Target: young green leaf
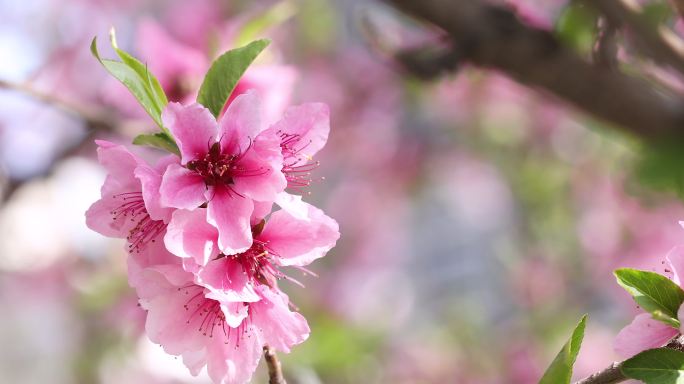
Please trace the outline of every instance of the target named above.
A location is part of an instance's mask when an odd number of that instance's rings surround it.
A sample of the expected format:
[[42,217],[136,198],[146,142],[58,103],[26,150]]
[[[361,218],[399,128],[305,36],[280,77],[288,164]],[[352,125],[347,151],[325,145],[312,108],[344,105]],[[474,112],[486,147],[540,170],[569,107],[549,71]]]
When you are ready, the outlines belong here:
[[149,134],[142,134],[135,137],[132,144],[139,145],[150,146],[164,150],[175,154],[180,156],[180,152],[178,147],[174,140],[165,132],[159,132],[161,133]]
[[621,370],[624,375],[630,378],[642,381],[647,384],[684,384],[684,352],[666,348],[659,348],[644,351],[625,361],[622,365]]
[[253,42],[243,47],[228,51],[216,59],[207,73],[200,88],[197,99],[197,102],[208,108],[214,116],[218,117],[230,95],[240,79],[249,66],[259,54],[267,47],[270,42],[268,40],[262,39]]
[[666,277],[655,272],[643,271],[628,268],[624,268],[614,271],[618,284],[631,294],[636,302],[640,306],[646,311],[653,314],[654,319],[662,321],[671,326],[678,328],[680,323],[677,319],[677,312],[679,308],[684,300],[684,291],[676,284]]
[[161,119],[161,113],[167,103],[166,98],[157,80],[152,76],[144,65],[123,51],[117,48],[114,39],[112,42],[117,53],[125,61],[118,61],[101,58],[97,48],[97,39],[95,36],[92,41],[90,48],[93,55],[104,67],[109,73],[126,86],[156,123],[160,128],[164,129]]
[[587,315],[584,315],[575,328],[570,338],[557,355],[540,380],[538,384],[569,384],[572,376],[573,367],[581,346],[585,331]]
[[120,49],[116,40],[116,35],[113,27],[110,31],[110,40],[113,48],[122,61],[137,73],[140,77],[146,81],[148,89],[152,91],[153,100],[162,112],[168,102],[167,98],[159,82],[148,70],[147,66],[128,53]]
[[296,11],[295,6],[291,0],[281,0],[258,14],[246,22],[239,32],[235,40],[236,45],[241,46],[246,44],[251,41],[256,39],[271,27],[281,24],[294,15]]

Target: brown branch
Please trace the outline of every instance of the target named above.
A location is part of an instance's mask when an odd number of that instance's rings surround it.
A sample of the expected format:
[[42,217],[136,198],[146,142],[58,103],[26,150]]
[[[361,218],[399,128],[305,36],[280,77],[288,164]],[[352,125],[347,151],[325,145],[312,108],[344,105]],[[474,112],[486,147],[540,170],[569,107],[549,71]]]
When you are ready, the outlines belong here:
[[677,11],[679,13],[680,17],[684,17],[684,0],[671,0],[671,2]]
[[613,384],[622,382],[628,379],[623,375],[620,369],[622,363],[615,362],[605,369],[599,372],[593,374],[588,377],[578,381],[574,384]]
[[27,84],[21,84],[0,80],[0,89],[14,91],[28,96],[32,98],[62,110],[84,121],[88,129],[87,133],[80,139],[69,144],[61,151],[44,171],[37,174],[28,179],[14,180],[9,180],[4,189],[0,203],[8,201],[15,192],[28,180],[39,177],[44,177],[52,173],[57,164],[61,161],[79,152],[83,146],[91,142],[96,133],[103,131],[114,131],[121,123],[107,112],[96,107],[92,106],[85,106],[69,102],[59,98],[54,95],[38,91]]
[[663,26],[653,27],[644,18],[643,11],[638,3],[634,0],[592,0],[586,2],[595,7],[607,17],[611,23],[618,25],[623,24],[634,32],[633,37],[638,48],[658,63],[669,66],[684,74],[684,42],[672,31]]
[[618,66],[618,62],[617,58],[618,48],[616,39],[617,29],[616,25],[604,17],[598,19],[598,36],[592,54],[595,63],[609,69],[616,69]]
[[266,362],[268,367],[269,379],[269,384],[287,384],[283,376],[281,364],[277,357],[275,350],[271,347],[267,346],[264,346],[263,349]]
[[[621,373],[621,367],[624,362],[615,362],[605,369],[576,382],[574,384],[613,384],[622,382],[630,379]],[[669,341],[663,348],[667,348],[682,351],[684,350],[684,336],[678,335]]]
[[684,100],[681,96],[666,94],[655,89],[647,82],[589,63],[572,50],[561,45],[551,32],[522,24],[510,9],[475,0],[467,1],[439,0],[386,0],[408,13],[438,26],[451,36],[453,46],[460,51],[457,56],[479,66],[500,70],[520,82],[546,91],[601,119],[616,124],[625,131],[647,139],[670,138],[674,136],[684,137]]

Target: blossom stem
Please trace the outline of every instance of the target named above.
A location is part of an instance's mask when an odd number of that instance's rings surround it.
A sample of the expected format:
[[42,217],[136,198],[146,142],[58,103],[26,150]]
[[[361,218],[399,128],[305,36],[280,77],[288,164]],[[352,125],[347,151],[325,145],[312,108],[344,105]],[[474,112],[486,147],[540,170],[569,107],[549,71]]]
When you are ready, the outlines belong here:
[[[621,367],[624,362],[614,362],[608,367],[585,378],[574,383],[575,384],[609,384],[620,383],[629,379],[621,372]],[[680,335],[670,340],[664,347],[681,351],[684,350],[684,336]]]
[[269,377],[269,384],[287,384],[282,372],[282,367],[273,348],[268,346],[264,346],[263,349],[266,362],[268,367]]
[[583,379],[576,382],[575,384],[612,384],[622,382],[628,379],[623,375],[620,368],[623,362],[615,362],[607,368],[601,371],[595,373]]

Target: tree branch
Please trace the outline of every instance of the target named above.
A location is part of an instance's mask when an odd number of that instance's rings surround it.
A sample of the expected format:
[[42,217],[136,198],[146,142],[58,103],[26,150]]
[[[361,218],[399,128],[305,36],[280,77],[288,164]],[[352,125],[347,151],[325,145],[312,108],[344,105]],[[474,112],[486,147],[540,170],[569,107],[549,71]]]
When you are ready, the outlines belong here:
[[671,0],[671,2],[679,13],[680,17],[684,17],[684,0]]
[[[624,362],[615,362],[605,369],[596,373],[595,373],[588,377],[578,381],[574,384],[613,384],[622,382],[629,379],[621,373],[621,367]],[[678,335],[671,339],[664,347],[675,350],[684,351],[684,336]]]
[[617,58],[618,48],[616,40],[617,28],[615,24],[604,17],[600,17],[597,24],[598,36],[592,53],[594,62],[599,65],[603,66],[608,69],[615,70],[618,66],[618,62]]
[[284,378],[280,361],[278,359],[274,349],[268,346],[264,346],[263,349],[266,362],[268,367],[269,379],[269,384],[287,384]]
[[647,139],[684,138],[684,98],[678,95],[664,93],[655,89],[647,82],[589,63],[572,50],[561,45],[551,32],[522,24],[508,8],[479,1],[425,0],[421,1],[405,0],[385,0],[410,14],[430,22],[446,31],[452,39],[452,45],[458,49],[458,57],[479,66],[500,70],[520,82],[546,91],[601,119],[616,124],[625,131]]
[[75,154],[80,151],[83,145],[90,142],[94,137],[97,132],[106,131],[114,131],[121,123],[109,113],[96,107],[87,106],[83,106],[65,101],[51,94],[41,92],[36,90],[29,85],[10,82],[0,79],[0,89],[18,92],[26,95],[34,99],[60,109],[84,121],[88,129],[87,133],[80,139],[68,144],[56,157],[44,171],[37,174],[28,179],[16,180],[11,180],[4,186],[4,190],[0,199],[0,203],[6,202],[26,181],[38,177],[43,177],[49,175],[60,161]]
[[620,369],[622,362],[615,362],[605,369],[599,372],[595,373],[588,377],[578,381],[574,384],[611,384],[623,382],[628,379],[622,373]]
[[638,3],[633,0],[594,0],[586,2],[595,7],[607,17],[611,23],[618,25],[623,24],[628,27],[634,32],[633,36],[638,48],[658,63],[669,66],[684,74],[684,42],[672,31],[662,26],[654,27],[648,24],[643,16],[643,11]]

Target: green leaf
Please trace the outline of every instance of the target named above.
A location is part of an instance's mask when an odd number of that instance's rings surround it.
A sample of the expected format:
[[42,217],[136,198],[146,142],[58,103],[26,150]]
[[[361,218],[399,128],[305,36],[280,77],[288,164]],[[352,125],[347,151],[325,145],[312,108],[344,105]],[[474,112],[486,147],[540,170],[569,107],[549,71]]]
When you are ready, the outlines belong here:
[[580,349],[584,335],[586,324],[587,315],[584,315],[575,328],[570,338],[557,355],[540,380],[538,384],[569,384],[572,376],[573,367]]
[[572,2],[562,12],[555,27],[556,34],[560,40],[581,52],[585,54],[590,53],[595,39],[598,14],[595,9],[582,2]]
[[141,134],[134,138],[133,144],[138,145],[150,146],[164,150],[175,154],[180,156],[180,152],[178,146],[170,135],[165,132],[159,132],[161,133],[149,134]]
[[256,39],[271,27],[281,24],[287,20],[295,14],[295,6],[291,0],[282,0],[252,18],[244,24],[235,40],[236,45],[241,46],[246,44],[251,41]]
[[216,59],[207,73],[200,88],[197,99],[197,102],[208,108],[217,118],[233,90],[244,73],[260,52],[264,50],[271,41],[264,39],[253,42],[243,47],[228,51]]
[[658,348],[644,351],[627,360],[622,364],[621,369],[622,373],[626,376],[633,379],[639,380],[647,384],[684,384],[684,352],[666,348]]
[[114,31],[113,27],[110,31],[110,40],[113,48],[122,61],[137,73],[140,77],[146,81],[147,88],[151,91],[153,100],[157,105],[159,110],[162,111],[168,103],[167,98],[159,82],[148,70],[147,66],[134,57],[119,48],[116,39],[115,29]]
[[643,271],[627,268],[623,268],[615,271],[614,273],[619,284],[632,295],[637,304],[646,311],[652,314],[654,319],[661,321],[667,324],[678,328],[680,323],[677,319],[677,312],[679,308],[684,300],[684,291],[676,284],[666,277],[655,272]]
[[128,54],[116,47],[115,37],[112,32],[112,43],[117,53],[124,61],[118,61],[101,58],[97,48],[97,37],[93,38],[90,48],[91,52],[94,56],[104,67],[109,73],[126,86],[152,118],[158,126],[164,130],[161,118],[161,113],[167,102],[166,97],[161,89],[157,80],[152,76],[144,65]]

